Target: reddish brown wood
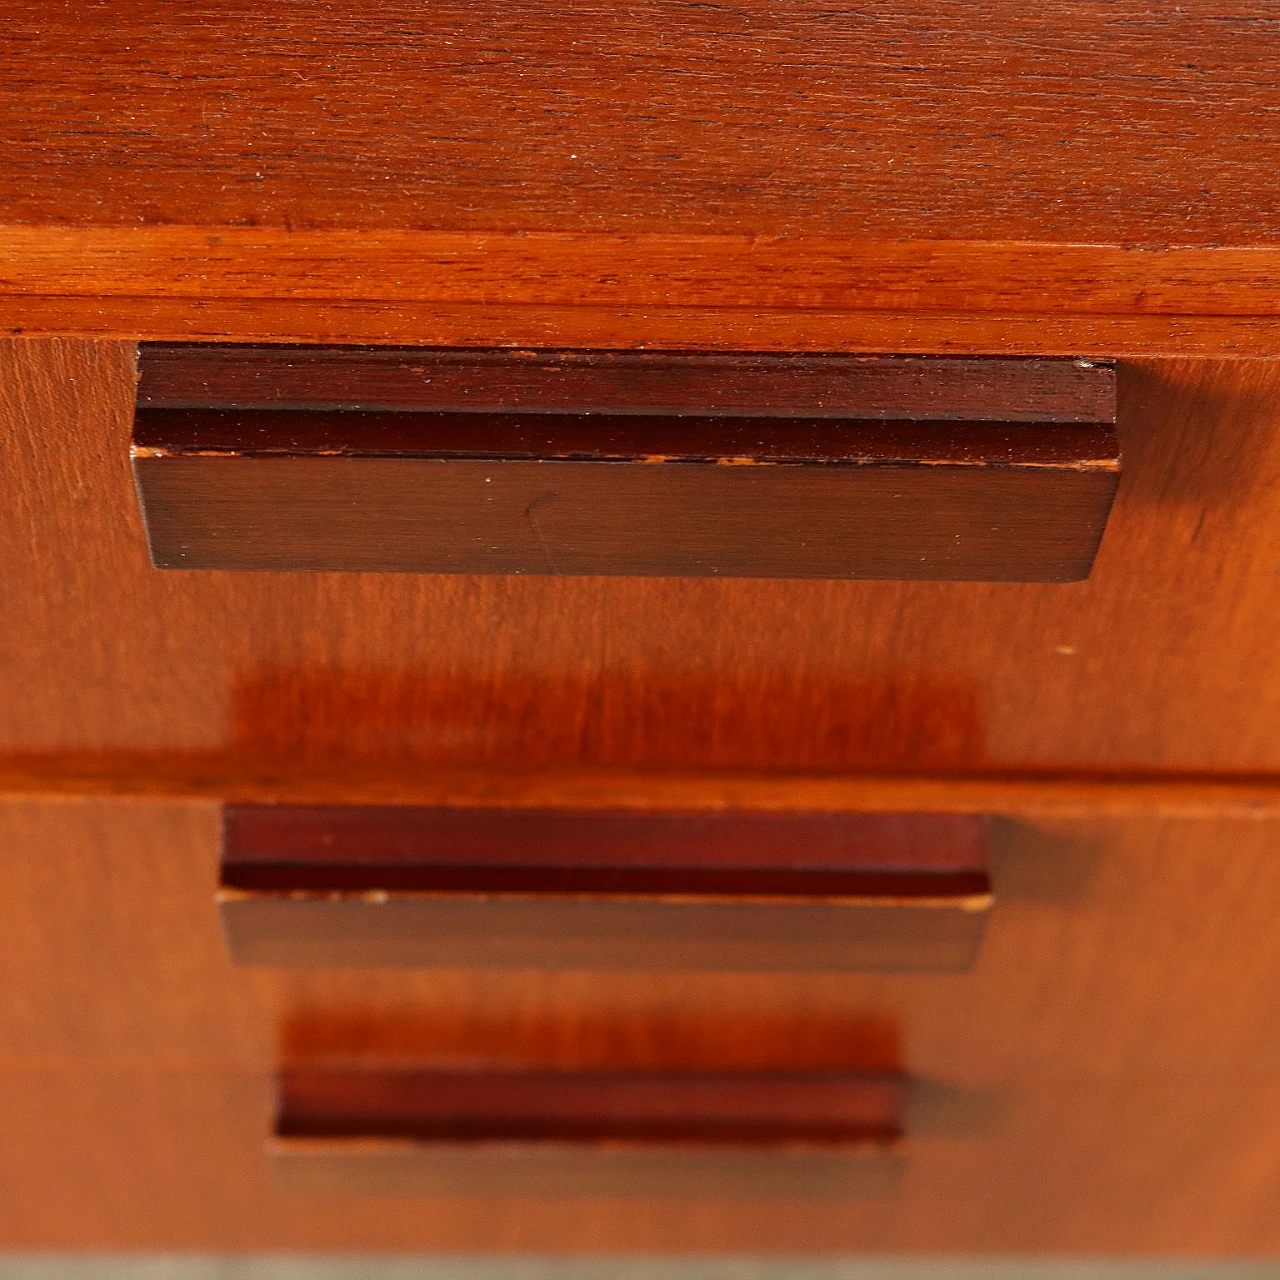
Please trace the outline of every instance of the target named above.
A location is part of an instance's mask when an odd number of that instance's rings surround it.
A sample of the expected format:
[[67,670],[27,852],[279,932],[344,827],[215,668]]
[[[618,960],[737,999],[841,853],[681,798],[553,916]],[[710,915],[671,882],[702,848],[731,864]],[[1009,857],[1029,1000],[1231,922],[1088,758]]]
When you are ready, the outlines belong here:
[[833,1071],[728,1072],[323,1070],[294,1067],[281,1073],[274,1159],[277,1181],[286,1191],[334,1194],[468,1194],[690,1197],[790,1196],[884,1193],[891,1189],[900,1164],[884,1151],[901,1133],[905,1085],[898,1076]]
[[867,464],[727,465],[673,461],[622,463],[494,459],[193,456],[143,455],[135,463],[154,561],[158,568],[531,575],[1046,582],[1073,582],[1088,577],[1118,480],[1114,457],[1093,465],[991,467],[969,464],[922,467]]
[[671,348],[726,351],[907,352],[1079,355],[1280,354],[1280,298],[1275,249],[1142,248],[949,240],[905,243],[739,236],[472,234],[445,231],[349,232],[177,226],[67,227],[0,226],[0,324],[17,334],[65,333],[171,340],[416,344],[455,347]]
[[684,1146],[614,1143],[592,1146],[569,1144],[424,1144],[401,1140],[354,1138],[281,1138],[268,1143],[274,1192],[285,1197],[324,1197],[317,1203],[330,1205],[403,1199],[471,1199],[471,1203],[574,1201],[594,1207],[649,1202],[654,1208],[669,1210],[673,1202],[714,1203],[722,1210],[744,1210],[757,1200],[839,1202],[842,1209],[863,1200],[882,1203],[899,1187],[905,1163],[903,1156],[879,1145],[771,1147]]
[[986,820],[964,815],[769,814],[303,808],[273,807],[228,808],[225,815],[221,902],[224,927],[233,958],[245,964],[288,966],[438,967],[454,965],[623,968],[957,970],[973,964],[990,899]]
[[0,737],[9,787],[210,796],[270,799],[448,803],[452,785],[485,804],[487,770],[498,770],[502,795],[538,792],[555,804],[619,790],[649,804],[648,778],[689,799],[709,772],[712,795],[797,794],[776,772],[801,774],[800,791],[876,809],[874,774],[891,774],[896,807],[948,809],[947,779],[961,779],[966,807],[1000,809],[1005,788],[1037,805],[1250,803],[1268,795],[1280,751],[1273,728],[1280,711],[1274,620],[1280,610],[1280,532],[1273,497],[1280,480],[1280,368],[1265,361],[1149,362],[1118,369],[1125,477],[1090,581],[1070,588],[985,584],[509,578],[156,573],[150,566],[128,459],[135,389],[132,345],[13,339],[1,344],[0,544],[16,550],[5,560]]
[[1268,165],[1277,82],[1268,7],[1260,0],[1153,9],[1134,0],[1025,8],[994,0],[957,15],[939,0],[832,15],[805,0],[704,9],[654,0],[610,16],[601,37],[596,12],[452,1],[428,15],[398,0],[339,17],[326,5],[198,5],[179,14],[153,0],[113,4],[111,30],[75,11],[18,6],[0,32],[8,74],[0,101],[0,322],[12,331],[280,340],[934,351],[1277,354],[1276,225]]
[[[338,458],[563,462],[590,461],[732,465],[1041,467],[1112,473],[1118,472],[1116,435],[1108,424],[971,421],[940,423],[792,417],[615,414],[405,412],[143,409],[136,414],[133,453],[138,462],[199,458]],[[138,467],[149,483],[156,471]]]
[[[978,965],[968,976],[647,973],[263,971],[228,966],[208,902],[217,867],[218,813],[213,804],[59,799],[0,805],[0,890],[7,926],[0,934],[0,1096],[0,1237],[8,1249],[462,1253],[649,1253],[1010,1254],[1275,1255],[1280,1247],[1280,1024],[1270,1015],[1280,980],[1280,867],[1275,817],[1028,816],[998,831],[1002,897]],[[433,1197],[402,1183],[400,1196],[353,1194],[359,1162],[346,1141],[324,1197],[283,1196],[262,1143],[270,1124],[279,1020],[288,1028],[285,1062],[355,1066],[372,1051],[389,1063],[498,1069],[910,1069],[913,1078],[900,1180],[890,1199],[805,1202],[798,1194],[779,1213],[724,1198],[673,1207],[670,1200],[530,1197],[503,1202],[459,1196],[457,1179]],[[879,1045],[863,1059],[870,1022],[900,1036],[899,1057]],[[314,1190],[322,1156],[305,1157]]]
[[[295,365],[254,354],[249,371],[220,381],[236,352],[162,351],[159,389],[144,363],[133,455],[155,563],[168,568],[368,570],[505,574],[872,578],[1067,581],[1087,576],[1118,478],[1113,371],[1075,363],[982,361],[970,371],[959,361],[870,361],[869,415],[857,416],[858,362],[840,359],[531,355],[313,353]],[[368,410],[383,369],[394,412]],[[197,395],[214,408],[146,407]],[[487,367],[497,370],[495,386],[467,405]],[[994,378],[986,420],[973,420],[987,378]],[[279,407],[227,409],[247,397]],[[1036,422],[991,420],[1005,410]],[[524,400],[523,413],[500,411]]]
[[1109,364],[1057,359],[838,356],[605,351],[511,351],[283,345],[270,346],[142,343],[139,350],[138,405],[145,408],[247,408],[428,410],[442,412],[763,416],[768,417],[1112,423],[1115,419],[1115,370]]
[[835,1071],[488,1071],[287,1068],[279,1076],[278,1136],[400,1138],[449,1143],[537,1142],[562,1143],[625,1142],[684,1145],[839,1145],[867,1141],[888,1142],[901,1136],[905,1086],[900,1076]]
[[250,887],[268,877],[285,875],[307,888],[339,887],[330,876],[360,877],[359,888],[389,887],[377,878],[395,870],[430,876],[447,870],[499,875],[531,871],[576,873],[593,869],[623,875],[646,871],[676,874],[768,874],[840,877],[846,887],[875,886],[907,896],[935,896],[949,887],[957,892],[986,892],[988,823],[980,816],[939,813],[760,812],[589,808],[523,808],[231,805],[224,810],[223,881],[233,887]]
[[658,807],[696,810],[724,806],[755,811],[926,812],[939,809],[974,814],[1013,812],[1033,814],[1261,817],[1280,812],[1280,779],[1271,774],[1026,772],[1018,775],[922,772],[799,772],[768,774],[748,771],[698,770],[685,773],[586,768],[538,771],[501,766],[421,766],[353,761],[295,762],[188,752],[91,754],[26,752],[0,754],[0,798],[201,800],[215,804],[472,805],[532,807],[572,804],[644,809]]
[[[119,292],[93,297],[50,292],[0,295],[0,330],[30,338],[45,336],[154,341],[369,344],[496,347],[552,346],[791,352],[882,352],[1065,357],[1280,357],[1280,320],[1269,314],[1137,313],[1075,312],[1014,309],[1047,305],[1042,277],[1030,266],[1020,299],[989,311],[975,294],[972,310],[820,310],[766,306],[732,309],[691,305],[644,306],[502,305],[499,301],[452,303],[195,296],[141,296]],[[118,256],[136,257],[136,272],[144,274],[151,255],[131,235],[115,250]],[[1078,268],[1109,280],[1115,264],[1103,253],[1097,262]],[[1146,274],[1135,280],[1131,296],[1143,296],[1151,281]],[[1211,258],[1196,269],[1212,279],[1219,265]],[[279,291],[292,295],[297,287],[291,278],[280,283]],[[1238,306],[1250,307],[1252,291],[1238,293]],[[0,227],[0,253],[13,230]],[[931,282],[924,281],[918,296],[928,298]],[[547,273],[560,274],[562,264],[548,264]],[[948,246],[927,246],[929,258]],[[1275,277],[1280,260],[1272,260],[1267,270]],[[66,250],[78,262],[78,248]]]
[[[0,1236],[11,1251],[326,1254],[477,1255],[476,1270],[497,1255],[583,1260],[542,1269],[598,1271],[601,1258],[648,1256],[717,1257],[703,1270],[742,1271],[742,1257],[969,1256],[971,1273],[990,1272],[992,1256],[1147,1258],[1150,1273],[1177,1274],[1169,1258],[1257,1258],[1251,1271],[1265,1277],[1280,1238],[1280,1193],[1272,1172],[1280,1127],[1280,1088],[1272,1077],[1223,1080],[1178,1075],[1141,1082],[1085,1076],[1023,1082],[996,1099],[985,1098],[988,1125],[957,1124],[945,1089],[936,1127],[913,1108],[896,1180],[867,1196],[864,1176],[894,1155],[809,1152],[792,1163],[762,1152],[773,1173],[762,1170],[783,1203],[761,1203],[740,1171],[735,1180],[745,1197],[696,1195],[673,1202],[659,1173],[651,1196],[604,1197],[591,1183],[565,1198],[526,1184],[516,1197],[462,1196],[459,1177],[438,1178],[434,1196],[401,1144],[399,1186],[392,1185],[385,1144],[361,1157],[345,1139],[338,1151],[298,1153],[288,1171],[264,1157],[263,1136],[271,1115],[270,1083],[260,1074],[70,1070],[0,1073],[6,1105],[0,1112]],[[706,1179],[753,1160],[752,1152],[711,1152],[699,1164]],[[823,1156],[842,1165],[841,1176],[821,1179],[813,1168]],[[313,1195],[284,1194],[285,1173],[296,1190],[303,1179]]]
[[189,223],[215,242],[224,228],[423,227],[700,235],[990,238],[1121,245],[1268,244],[1280,231],[1270,166],[1280,75],[1272,8],[1263,0],[1210,0],[1173,8],[1130,0],[1034,5],[988,0],[960,12],[942,0],[890,0],[865,10],[835,10],[803,0],[707,8],[650,0],[623,9],[449,0],[429,6],[386,0],[357,12],[313,0],[288,4],[115,0],[104,23],[97,9],[17,3],[5,16],[0,114],[0,214],[11,223],[137,228]]

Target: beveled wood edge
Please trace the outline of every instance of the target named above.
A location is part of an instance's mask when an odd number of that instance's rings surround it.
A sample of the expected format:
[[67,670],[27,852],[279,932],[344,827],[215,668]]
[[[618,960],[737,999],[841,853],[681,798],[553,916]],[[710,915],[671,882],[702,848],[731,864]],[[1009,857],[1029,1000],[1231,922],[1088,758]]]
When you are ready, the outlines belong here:
[[688,771],[581,768],[513,769],[501,766],[449,766],[360,763],[306,765],[230,758],[212,753],[124,752],[99,755],[71,753],[11,753],[0,755],[0,799],[164,801],[254,804],[369,804],[468,807],[512,807],[845,812],[939,812],[991,814],[1163,814],[1270,818],[1280,816],[1280,775],[1007,771],[978,774],[692,770]]
[[[495,463],[509,467],[537,466],[541,472],[557,466],[567,469],[584,466],[679,467],[721,468],[732,465],[783,470],[904,471],[927,467],[954,472],[1037,471],[1095,473],[1113,476],[1118,484],[1123,469],[1118,442],[1114,454],[1104,457],[1065,458],[1052,461],[981,458],[892,458],[870,457],[832,458],[775,458],[744,455],[645,455],[636,450],[633,455],[607,454],[599,457],[551,452],[506,453],[493,449],[412,452],[355,446],[339,454],[332,450],[301,448],[290,450],[283,448],[250,450],[227,446],[191,448],[136,444],[130,444],[129,456],[136,465],[191,460],[250,462],[305,459],[432,464]],[[1013,428],[1033,428],[1059,424],[1010,423]],[[842,419],[830,419],[834,426],[844,426]]]
[[215,901],[220,907],[243,902],[287,902],[303,904],[341,904],[353,906],[382,906],[396,902],[432,903],[453,902],[530,904],[578,902],[610,904],[645,904],[686,905],[698,908],[724,906],[775,906],[952,910],[971,915],[990,911],[996,900],[993,892],[913,897],[891,896],[847,896],[739,894],[571,892],[491,892],[399,890],[258,890],[220,886],[215,892]]
[[0,223],[0,255],[6,261],[2,289],[6,296],[161,298],[384,302],[421,301],[482,303],[494,296],[525,305],[687,306],[700,308],[1019,312],[1038,314],[1280,316],[1280,250],[1272,246],[1128,246],[1111,243],[990,240],[932,240],[663,233],[406,230],[289,230],[282,228],[179,225],[77,227]]
[[273,1132],[264,1140],[268,1155],[274,1158],[343,1157],[428,1158],[433,1152],[503,1158],[548,1158],[648,1154],[698,1159],[710,1153],[723,1156],[768,1154],[804,1158],[828,1156],[837,1159],[863,1155],[874,1156],[901,1151],[905,1142],[904,1136],[885,1137],[869,1136],[825,1142],[790,1139],[776,1142],[709,1144],[704,1143],[613,1139],[524,1141],[496,1139],[452,1141],[391,1137],[286,1136]]
[[352,343],[476,347],[506,346],[1076,356],[1280,355],[1280,247],[1199,247],[992,241],[875,241],[777,237],[397,231],[287,231],[277,228],[173,226],[80,227],[0,224],[0,332],[169,341]]
[[0,336],[63,337],[129,342],[172,341],[496,347],[571,346],[580,349],[642,349],[985,356],[1085,357],[1102,359],[1208,357],[1251,359],[1280,357],[1280,318],[1270,316],[1134,315],[1085,315],[1064,309],[1053,313],[970,313],[940,309],[918,312],[700,308],[559,307],[485,304],[343,303],[290,298],[268,300],[128,297],[96,298],[47,294],[17,295],[0,293]]

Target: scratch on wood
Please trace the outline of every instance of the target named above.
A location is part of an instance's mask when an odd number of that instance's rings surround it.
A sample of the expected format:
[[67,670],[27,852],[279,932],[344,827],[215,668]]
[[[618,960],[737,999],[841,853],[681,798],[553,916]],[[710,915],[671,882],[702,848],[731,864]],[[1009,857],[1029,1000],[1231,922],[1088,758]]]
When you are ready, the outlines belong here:
[[552,504],[558,496],[557,491],[548,491],[534,498],[526,508],[525,517],[541,551],[545,560],[548,573],[554,576],[561,576],[560,570],[556,564],[548,541],[538,522],[537,513]]

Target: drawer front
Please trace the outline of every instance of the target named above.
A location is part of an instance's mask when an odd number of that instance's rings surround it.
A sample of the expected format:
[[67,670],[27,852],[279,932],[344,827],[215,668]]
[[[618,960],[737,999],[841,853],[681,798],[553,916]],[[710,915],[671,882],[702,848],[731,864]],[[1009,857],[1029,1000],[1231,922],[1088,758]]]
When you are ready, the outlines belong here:
[[[1277,1237],[1280,1040],[1272,1010],[1280,972],[1276,820],[1263,817],[1003,818],[993,826],[992,877],[999,894],[984,946],[971,973],[863,975],[531,972],[514,970],[266,971],[233,967],[224,953],[214,907],[221,818],[215,805],[64,801],[0,805],[6,926],[0,949],[7,998],[0,1009],[0,1084],[9,1103],[0,1117],[0,1233],[11,1247],[566,1249],[768,1249],[1275,1253]],[[270,1152],[280,1065],[297,1069],[546,1073],[867,1073],[905,1080],[902,1135],[885,1162],[824,1164],[791,1183],[762,1152],[731,1168],[712,1160],[727,1181],[715,1200],[680,1200],[643,1189],[644,1159],[607,1196],[529,1192],[519,1170],[498,1162],[503,1194],[479,1196],[481,1168],[451,1173],[428,1152],[338,1148],[293,1150]],[[445,1194],[444,1173],[471,1183]]]
[[267,1074],[288,1054],[340,1060],[375,1042],[385,1058],[492,1062],[503,1051],[524,1062],[608,1064],[626,1050],[639,1065],[720,1064],[777,1069],[797,1054],[812,1067],[893,1067],[956,1089],[998,1090],[1029,1079],[1254,1078],[1280,1074],[1280,1024],[1269,1014],[1280,978],[1280,868],[1276,817],[1002,817],[993,823],[991,873],[996,898],[977,960],[967,973],[650,972],[489,968],[269,970],[232,964],[215,909],[221,817],[213,804],[59,801],[0,804],[0,887],[9,923],[0,938],[0,969],[9,995],[0,1007],[0,1067],[28,1069],[57,1061],[104,1069],[211,1069]]
[[444,1253],[839,1253],[1030,1254],[1273,1257],[1280,1246],[1280,1186],[1275,1153],[1280,1144],[1280,1094],[1272,1082],[1233,1083],[1229,1088],[1182,1083],[1042,1082],[1006,1092],[977,1125],[911,1108],[891,1186],[852,1185],[842,1194],[692,1199],[636,1195],[471,1195],[361,1189],[346,1174],[307,1190],[282,1187],[265,1143],[274,1104],[267,1076],[185,1073],[1,1073],[0,1084],[9,1103],[0,1114],[0,1238],[10,1249],[357,1250]]
[[12,549],[5,562],[0,752],[31,756],[34,771],[65,763],[144,780],[175,769],[184,778],[349,776],[356,766],[424,777],[423,765],[791,769],[1267,771],[1279,764],[1280,673],[1271,636],[1280,607],[1280,537],[1273,498],[1280,475],[1280,372],[1266,361],[1152,362],[1117,369],[1125,475],[1089,581],[1066,585],[305,574],[162,573],[150,566],[128,460],[135,392],[132,345],[18,339],[0,344],[5,465],[0,471],[0,542]]

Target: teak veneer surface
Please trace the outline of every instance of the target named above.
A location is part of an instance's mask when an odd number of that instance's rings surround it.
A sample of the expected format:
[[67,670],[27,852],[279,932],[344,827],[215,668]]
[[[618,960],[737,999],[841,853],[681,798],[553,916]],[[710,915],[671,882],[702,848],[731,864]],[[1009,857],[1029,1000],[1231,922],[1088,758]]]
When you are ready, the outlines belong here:
[[579,0],[555,7],[449,0],[425,8],[405,0],[378,0],[353,11],[317,0],[285,5],[257,0],[175,6],[156,0],[53,5],[14,0],[6,6],[0,117],[8,121],[0,163],[0,222],[73,226],[228,226],[824,236],[885,240],[976,239],[1143,245],[1268,245],[1280,230],[1272,178],[1280,73],[1276,13],[1264,0],[1221,0],[1170,9],[1130,0],[1028,5],[988,0],[958,10],[937,0],[885,0],[845,11],[815,0],[713,4],[650,0],[622,9]]
[[1085,356],[1211,354],[1280,355],[1279,251],[1269,248],[1174,248],[938,240],[858,241],[742,235],[702,236],[512,232],[294,230],[176,226],[83,227],[0,225],[0,327],[14,334],[77,334],[160,340],[415,344],[433,346],[941,353]]
[[[1280,1032],[1271,1011],[1280,974],[1280,882],[1275,819],[1015,821],[1000,823],[995,873],[1003,895],[977,968],[965,976],[677,975],[445,971],[379,974],[351,970],[291,975],[233,969],[225,957],[209,893],[216,874],[218,813],[212,804],[112,802],[8,803],[0,807],[0,889],[7,915],[0,941],[0,1093],[0,1239],[6,1248],[345,1249],[568,1251],[1061,1252],[1276,1255],[1280,1175]],[[785,1202],[765,1214],[753,1201],[585,1198],[545,1200],[283,1195],[271,1184],[264,1142],[273,1118],[272,1078],[280,1061],[302,1066],[581,1069],[905,1070],[910,1079],[900,1182],[887,1197]]]
[[134,396],[133,348],[127,344],[12,339],[1,346],[0,544],[5,548],[0,653],[0,752],[43,758],[57,789],[59,755],[100,769],[150,758],[190,778],[249,777],[255,767],[297,788],[316,770],[340,787],[344,776],[417,778],[429,793],[432,775],[421,768],[870,771],[981,775],[1019,771],[1265,773],[1280,764],[1280,652],[1273,639],[1280,608],[1280,534],[1273,497],[1280,480],[1280,367],[1264,362],[1152,362],[1119,367],[1119,429],[1126,471],[1090,581],[1066,585],[762,582],[158,572],[150,567],[127,458]]
[[1173,1083],[1150,1085],[1136,1097],[1131,1083],[1059,1082],[1010,1096],[985,1130],[933,1128],[904,1143],[901,1180],[893,1194],[775,1201],[647,1198],[490,1199],[280,1194],[262,1147],[271,1107],[269,1081],[246,1075],[69,1073],[2,1073],[0,1085],[10,1102],[0,1115],[0,1238],[12,1249],[355,1252],[625,1255],[674,1254],[997,1254],[1191,1257],[1273,1258],[1277,1248],[1276,1146],[1280,1128],[1280,1090],[1271,1082],[1217,1089]]
[[0,324],[16,332],[479,345],[672,346],[825,350],[1279,354],[1273,114],[1280,102],[1275,12],[1261,0],[1156,8],[1132,0],[1026,5],[990,0],[957,11],[935,0],[835,10],[814,0],[726,5],[653,0],[618,11],[610,7],[385,0],[348,13],[320,0],[286,6],[258,0],[173,6],[150,0],[76,6],[13,0],[0,35],[7,72],[0,94]]
[[279,1104],[271,1149],[277,1186],[287,1193],[335,1196],[502,1197],[689,1200],[803,1200],[814,1197],[840,1201],[894,1193],[903,1162],[893,1149],[901,1135],[906,1083],[899,1074],[866,1071],[512,1070],[381,1067],[284,1067],[277,1078]]
[[217,806],[193,802],[29,801],[0,804],[0,885],[9,924],[0,942],[0,969],[7,995],[0,1012],[0,1068],[270,1074],[284,1055],[302,1062],[433,1061],[440,1065],[613,1066],[903,1069],[943,1090],[1022,1090],[1048,1078],[1241,1082],[1280,1077],[1280,1025],[1270,1014],[1280,976],[1278,821],[1270,818],[1007,818],[994,824],[992,878],[997,898],[978,960],[969,974],[672,973],[447,969],[375,972],[347,969],[290,973],[233,966],[215,912],[220,820]]

